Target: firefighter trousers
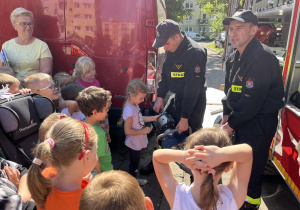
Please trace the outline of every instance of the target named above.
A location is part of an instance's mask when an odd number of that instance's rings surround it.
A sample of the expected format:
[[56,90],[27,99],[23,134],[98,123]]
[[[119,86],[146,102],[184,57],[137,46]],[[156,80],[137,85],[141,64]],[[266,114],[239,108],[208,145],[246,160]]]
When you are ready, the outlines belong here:
[[259,114],[252,119],[244,123],[242,123],[236,131],[236,139],[235,144],[247,143],[252,147],[253,153],[253,162],[251,174],[248,189],[247,195],[254,199],[260,198],[262,190],[262,181],[264,169],[267,162],[270,147],[271,143],[276,131],[278,120],[278,113],[264,114]]

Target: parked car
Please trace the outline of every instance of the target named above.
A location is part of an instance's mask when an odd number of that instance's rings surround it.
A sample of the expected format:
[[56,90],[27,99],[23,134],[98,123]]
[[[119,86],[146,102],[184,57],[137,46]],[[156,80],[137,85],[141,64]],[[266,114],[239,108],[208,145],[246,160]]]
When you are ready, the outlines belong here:
[[209,39],[210,40],[212,41],[213,39],[214,41],[216,36],[214,34],[210,36]]
[[187,35],[188,36],[194,40],[196,41],[200,41],[205,40],[205,37],[200,35],[199,33],[192,32],[188,32],[186,33]]
[[215,48],[223,48],[225,41],[225,31],[222,31],[215,39]]

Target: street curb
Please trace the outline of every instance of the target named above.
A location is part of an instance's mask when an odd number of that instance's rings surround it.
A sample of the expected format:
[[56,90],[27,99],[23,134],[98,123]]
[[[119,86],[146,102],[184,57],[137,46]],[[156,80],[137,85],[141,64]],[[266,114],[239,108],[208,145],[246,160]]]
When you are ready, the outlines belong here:
[[200,43],[199,43],[201,46],[207,49],[209,49],[215,52],[215,54],[216,52],[218,56],[222,57],[222,54],[221,56],[222,52],[219,52],[212,48],[208,47],[207,46]]

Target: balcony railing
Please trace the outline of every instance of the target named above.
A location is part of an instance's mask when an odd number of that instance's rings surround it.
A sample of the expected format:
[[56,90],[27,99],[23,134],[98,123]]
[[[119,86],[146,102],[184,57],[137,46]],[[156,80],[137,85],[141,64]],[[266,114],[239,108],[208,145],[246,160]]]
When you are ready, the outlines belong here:
[[198,19],[198,24],[201,25],[207,25],[208,24],[208,20],[206,19]]

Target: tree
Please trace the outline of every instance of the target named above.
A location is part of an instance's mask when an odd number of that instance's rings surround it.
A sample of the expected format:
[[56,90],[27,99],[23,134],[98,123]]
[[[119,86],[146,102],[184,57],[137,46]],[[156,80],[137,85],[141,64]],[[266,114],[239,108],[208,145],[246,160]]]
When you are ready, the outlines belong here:
[[213,15],[215,16],[215,20],[212,23],[211,29],[214,31],[215,31],[215,35],[216,35],[225,28],[222,22],[227,16],[228,8],[228,0],[199,0],[198,3],[199,4],[204,6],[201,9],[201,11],[208,13],[209,15]]
[[184,19],[193,14],[193,10],[191,9],[185,9],[184,4],[185,0],[165,0],[166,7],[167,13],[167,18],[170,19],[171,19],[177,22],[182,22],[183,20]]

